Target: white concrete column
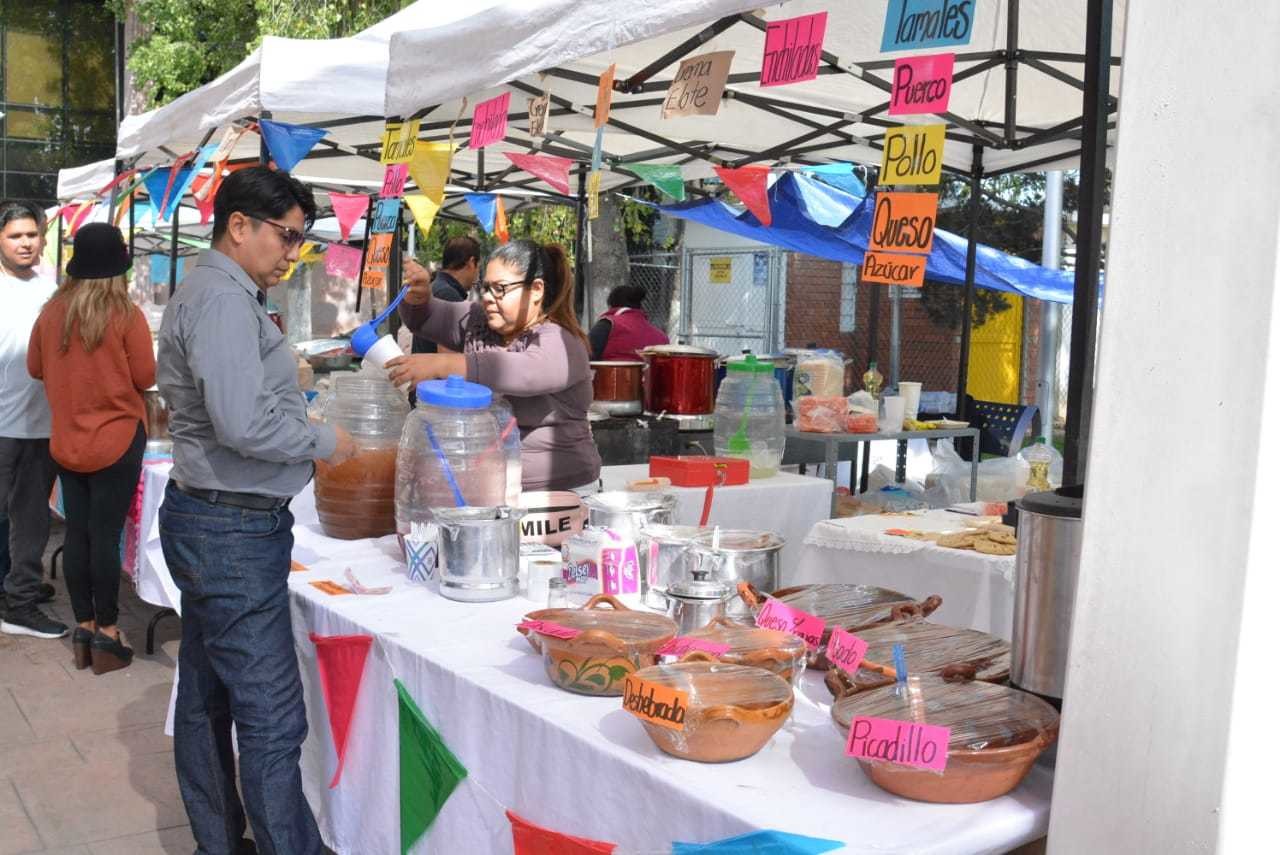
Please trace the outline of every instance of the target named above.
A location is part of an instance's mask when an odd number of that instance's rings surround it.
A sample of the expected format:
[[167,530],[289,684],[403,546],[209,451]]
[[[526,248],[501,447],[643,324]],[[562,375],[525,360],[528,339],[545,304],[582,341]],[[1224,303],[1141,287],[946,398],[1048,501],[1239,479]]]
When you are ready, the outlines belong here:
[[[1267,450],[1268,469],[1259,469],[1264,442],[1274,445],[1278,362],[1274,315],[1280,229],[1280,199],[1274,177],[1280,155],[1280,78],[1269,46],[1280,43],[1280,6],[1268,0],[1176,5],[1130,0],[1127,17],[1112,214],[1084,517],[1084,539],[1049,839],[1050,853],[1187,853],[1271,851],[1275,846],[1271,824],[1275,787],[1258,792],[1247,776],[1274,766],[1273,703],[1259,709],[1263,691],[1274,695],[1274,599],[1255,595],[1275,586],[1276,454]],[[1264,438],[1264,402],[1274,417]]]

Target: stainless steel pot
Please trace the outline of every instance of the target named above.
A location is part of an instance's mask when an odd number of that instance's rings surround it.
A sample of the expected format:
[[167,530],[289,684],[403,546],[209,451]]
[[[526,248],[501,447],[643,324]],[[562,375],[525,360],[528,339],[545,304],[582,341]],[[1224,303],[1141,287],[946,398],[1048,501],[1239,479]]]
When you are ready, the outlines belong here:
[[645,605],[660,610],[667,608],[663,595],[671,582],[685,576],[685,555],[687,547],[694,537],[710,530],[702,527],[649,524],[642,527],[638,541],[640,557],[644,572]]
[[1018,501],[1018,545],[1015,557],[1015,595],[1011,652],[1010,681],[1018,687],[1040,695],[1062,699],[1082,539],[1082,487],[1065,487],[1054,491],[1028,494]]
[[720,579],[708,578],[705,572],[694,571],[687,577],[672,582],[662,597],[665,601],[667,613],[675,622],[681,635],[703,628],[714,619],[724,616],[727,602],[736,599],[736,587]]
[[[719,530],[698,535],[689,543],[689,573],[705,571],[709,578],[723,580],[736,588],[737,582],[748,582],[762,593],[771,593],[780,587],[781,551],[786,541],[774,533],[743,530]],[[728,613],[732,616],[750,616],[750,610],[740,598],[728,605]]]
[[505,507],[434,507],[430,509],[439,531],[440,594],[448,598],[466,602],[488,602],[514,597],[518,590],[519,552],[520,543],[519,520],[524,513],[522,509]]

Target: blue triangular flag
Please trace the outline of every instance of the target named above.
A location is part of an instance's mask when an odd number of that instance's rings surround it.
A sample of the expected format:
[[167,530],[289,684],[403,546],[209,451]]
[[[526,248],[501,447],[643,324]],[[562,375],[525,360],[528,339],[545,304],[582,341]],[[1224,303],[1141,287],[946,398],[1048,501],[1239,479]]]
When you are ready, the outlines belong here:
[[494,230],[496,216],[497,198],[496,194],[480,193],[468,193],[464,196],[480,224],[486,232],[492,234]]
[[695,844],[676,842],[672,843],[672,855],[769,855],[817,855],[845,847],[844,842],[803,836],[775,830],[761,830],[705,844]]
[[161,219],[160,208],[168,184],[172,167],[163,167],[154,170],[144,178],[144,182],[155,221]]
[[326,130],[261,119],[259,122],[260,132],[271,156],[279,169],[289,173],[297,163],[302,160],[318,141],[326,135]]
[[867,193],[864,182],[854,175],[852,163],[831,163],[803,167],[802,172],[818,176],[821,181],[858,197],[865,197]]
[[[162,253],[150,254],[150,279],[153,284],[168,284],[171,266],[169,255]],[[176,281],[181,282],[184,272],[184,259],[180,256],[177,260],[177,274]]]
[[210,144],[201,148],[191,165],[183,169],[179,176],[175,181],[173,190],[165,212],[165,218],[170,219],[181,199],[188,191],[195,178],[204,167],[211,156],[219,148],[218,144]]

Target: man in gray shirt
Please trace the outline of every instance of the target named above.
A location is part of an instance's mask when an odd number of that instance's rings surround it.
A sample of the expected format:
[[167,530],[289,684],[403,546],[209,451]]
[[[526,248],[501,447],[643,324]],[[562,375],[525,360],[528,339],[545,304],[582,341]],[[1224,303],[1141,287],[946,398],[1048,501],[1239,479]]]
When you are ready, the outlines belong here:
[[[179,784],[200,855],[317,855],[323,851],[315,821],[304,798],[298,762],[307,727],[290,617],[287,583],[293,540],[289,500],[311,480],[317,458],[336,464],[353,456],[353,441],[342,429],[309,422],[291,348],[265,311],[265,294],[297,260],[304,232],[317,210],[311,192],[293,177],[262,167],[251,167],[229,175],[216,195],[212,249],[204,253],[166,308],[159,336],[157,383],[169,406],[174,465],[158,521],[165,560],[181,593],[182,630],[175,721],[175,758]],[[243,807],[237,792],[231,723],[236,725]],[[244,839],[247,812],[257,845]]]

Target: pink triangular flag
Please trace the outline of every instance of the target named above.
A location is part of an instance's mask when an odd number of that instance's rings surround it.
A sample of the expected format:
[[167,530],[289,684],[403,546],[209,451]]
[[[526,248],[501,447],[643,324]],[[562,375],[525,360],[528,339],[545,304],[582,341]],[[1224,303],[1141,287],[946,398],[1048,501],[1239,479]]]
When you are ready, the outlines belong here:
[[771,225],[771,213],[767,197],[769,168],[763,165],[749,165],[739,168],[715,167],[715,171],[724,183],[762,224],[766,226]]
[[341,240],[347,240],[355,223],[367,213],[369,200],[367,195],[330,192],[330,201],[340,229]]
[[359,249],[343,244],[331,244],[325,253],[325,272],[331,276],[337,276],[348,279],[355,279],[359,277],[362,258],[362,253]]
[[504,152],[506,156],[516,167],[541,179],[559,192],[566,195],[570,195],[569,171],[574,162],[569,159],[553,155]]
[[371,635],[320,636],[311,632],[310,637],[316,648],[318,670],[337,755],[337,767],[329,787],[336,787],[341,775],[345,759],[347,740],[367,657],[372,641]]

